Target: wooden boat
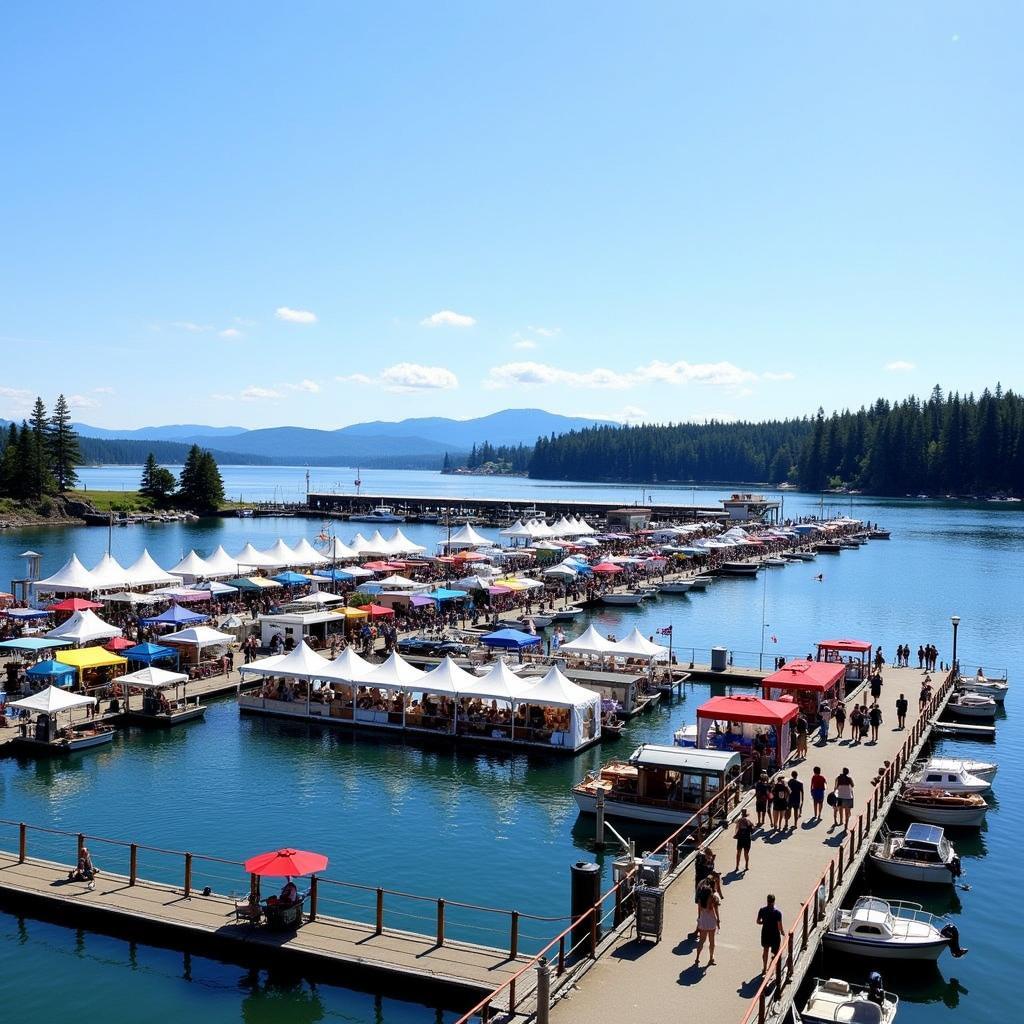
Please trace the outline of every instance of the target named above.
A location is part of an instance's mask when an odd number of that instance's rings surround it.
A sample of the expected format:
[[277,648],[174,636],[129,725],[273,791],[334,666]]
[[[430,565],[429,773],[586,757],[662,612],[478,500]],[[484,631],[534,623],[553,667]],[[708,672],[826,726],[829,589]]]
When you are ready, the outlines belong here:
[[65,728],[51,738],[45,738],[36,733],[28,733],[15,741],[17,745],[27,751],[60,755],[78,752],[113,742],[114,730],[111,726],[101,724],[91,724]]
[[970,774],[962,767],[943,767],[934,765],[930,762],[924,762],[916,765],[908,780],[908,784],[921,787],[938,788],[951,793],[976,793],[983,794],[991,790],[991,782]]
[[695,587],[692,580],[678,580],[676,581],[669,581],[659,584],[657,588],[659,593],[664,594],[683,594],[688,592]]
[[718,571],[719,575],[743,577],[752,577],[756,576],[761,567],[760,563],[756,562],[734,561],[725,561],[720,564]]
[[958,691],[952,695],[946,705],[948,711],[960,717],[975,719],[995,719],[998,707],[997,702],[992,698],[981,694],[964,691]]
[[868,856],[870,862],[882,873],[903,880],[928,884],[952,884],[961,875],[961,863],[953,846],[945,837],[943,829],[938,826],[915,822],[909,826],[905,832],[883,830],[877,842],[870,845]]
[[984,821],[988,806],[984,798],[977,794],[969,793],[951,793],[941,789],[907,785],[895,800],[893,806],[907,816],[926,823],[967,827],[980,827]]
[[815,979],[814,987],[799,1015],[799,1021],[809,1024],[894,1024],[899,1001],[897,996],[883,990],[879,991],[880,1003],[869,998],[870,991],[867,987],[850,985],[846,980],[832,978],[827,980]]
[[872,897],[860,897],[852,908],[836,910],[822,943],[831,950],[878,959],[936,961],[950,943],[941,931],[945,921],[924,911],[919,904],[900,901],[888,901]]

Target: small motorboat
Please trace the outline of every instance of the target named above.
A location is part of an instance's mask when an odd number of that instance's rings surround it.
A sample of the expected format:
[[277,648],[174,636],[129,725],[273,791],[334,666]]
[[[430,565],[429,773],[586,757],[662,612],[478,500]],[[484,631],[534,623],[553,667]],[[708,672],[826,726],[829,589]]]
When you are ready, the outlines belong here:
[[683,594],[688,592],[695,587],[693,580],[679,580],[677,581],[669,581],[659,584],[657,588],[660,594]]
[[552,612],[551,617],[552,621],[557,622],[570,622],[582,615],[582,610],[578,608],[570,608]]
[[998,764],[994,763],[964,759],[946,758],[932,758],[927,761],[928,765],[938,770],[948,770],[952,771],[961,770],[980,779],[991,782],[994,778],[998,770]]
[[946,922],[924,911],[920,904],[898,901],[888,901],[873,897],[859,897],[853,907],[836,911],[823,939],[825,947],[841,952],[880,959],[934,961],[950,946],[950,940],[941,932]]
[[898,997],[882,989],[873,990],[865,986],[853,986],[844,980],[831,978],[827,980],[815,979],[814,987],[800,1013],[800,1020],[806,1024],[837,1024],[842,1021],[851,1024],[893,1024],[898,1009]]
[[760,562],[730,561],[723,561],[720,565],[718,571],[720,575],[728,576],[751,577],[756,576],[761,567]]
[[554,621],[552,615],[546,615],[538,613],[521,617],[518,621],[520,628],[528,632],[531,624],[537,629],[547,628]]
[[764,559],[762,564],[767,567],[784,567],[787,563],[785,558],[773,556]]
[[908,779],[909,785],[939,788],[952,793],[976,793],[983,794],[991,790],[991,782],[970,774],[961,767],[953,768],[936,767],[929,762],[917,764]]
[[990,697],[977,693],[960,690],[951,696],[946,706],[947,710],[960,717],[976,719],[995,719],[998,707],[996,701]]
[[641,592],[626,592],[624,593],[608,593],[601,595],[600,599],[601,603],[612,605],[623,605],[634,606],[639,605],[646,595]]
[[785,554],[784,557],[790,560],[803,561],[813,561],[816,557],[816,552],[812,551],[793,551]]
[[710,576],[701,575],[691,578],[688,582],[691,584],[690,589],[700,592],[705,591],[708,585],[714,577]]
[[950,826],[971,827],[980,827],[984,822],[988,804],[982,796],[972,793],[951,793],[938,788],[919,786],[906,786],[895,800],[893,806],[907,816],[927,823]]
[[870,530],[868,535],[871,540],[889,540],[891,536],[891,532],[889,530],[875,529]]
[[959,686],[965,691],[988,697],[1000,704],[1004,704],[1009,685],[1005,680],[989,679],[983,676],[975,676],[973,677],[961,677]]
[[870,845],[868,858],[881,873],[908,881],[930,884],[952,884],[961,875],[961,863],[952,844],[945,838],[944,831],[940,826],[914,822],[904,832],[883,830],[878,841]]
[[837,554],[841,553],[843,546],[840,542],[823,542],[816,545],[815,550],[818,553],[833,554]]

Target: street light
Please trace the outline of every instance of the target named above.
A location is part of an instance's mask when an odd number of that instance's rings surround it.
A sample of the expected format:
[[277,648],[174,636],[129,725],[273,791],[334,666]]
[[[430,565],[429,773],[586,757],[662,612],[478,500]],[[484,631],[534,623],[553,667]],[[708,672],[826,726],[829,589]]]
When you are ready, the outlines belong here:
[[952,646],[952,668],[954,672],[958,672],[957,649],[957,641],[958,627],[960,623],[960,615],[952,615],[951,620],[953,629]]

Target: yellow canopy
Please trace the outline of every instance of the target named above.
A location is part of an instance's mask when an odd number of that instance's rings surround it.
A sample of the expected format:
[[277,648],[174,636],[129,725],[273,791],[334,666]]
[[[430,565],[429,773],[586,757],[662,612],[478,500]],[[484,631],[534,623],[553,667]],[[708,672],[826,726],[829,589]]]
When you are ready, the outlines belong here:
[[529,588],[519,580],[515,578],[502,578],[493,581],[492,585],[499,586],[516,591],[527,589]]
[[98,646],[64,650],[57,652],[57,660],[62,663],[77,668],[80,679],[83,670],[97,667],[127,665],[127,659]]
[[334,610],[336,614],[346,618],[364,618],[368,617],[369,613],[360,608],[348,606]]

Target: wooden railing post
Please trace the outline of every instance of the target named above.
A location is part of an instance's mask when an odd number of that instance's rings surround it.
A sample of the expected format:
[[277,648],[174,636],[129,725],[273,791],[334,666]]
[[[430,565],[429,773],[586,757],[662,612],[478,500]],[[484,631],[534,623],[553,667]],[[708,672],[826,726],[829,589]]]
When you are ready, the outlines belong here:
[[835,862],[833,859],[829,864],[829,880],[828,895],[830,901],[833,898],[835,889]]
[[309,895],[310,902],[308,920],[313,923],[317,918],[318,896],[318,880],[315,874],[311,877]]
[[766,1020],[766,995],[763,985],[759,993],[758,1013],[758,1024],[765,1024]]
[[137,881],[137,868],[138,848],[137,844],[133,843],[130,845],[129,885],[134,886]]
[[838,855],[838,883],[841,885],[843,881],[844,867],[844,847],[840,845]]
[[437,901],[437,920],[436,943],[439,947],[444,945],[445,911],[445,900],[440,898]]
[[792,931],[788,935],[787,954],[787,983],[791,981],[794,973],[794,936]]
[[85,835],[78,832],[77,839],[76,866],[82,856],[82,852],[85,847]]
[[192,885],[192,854],[187,852],[184,855],[185,860],[184,869],[184,894],[185,898],[190,898]]
[[565,938],[564,934],[560,937],[559,944],[559,950],[557,966],[557,975],[560,976],[564,973],[565,967]]
[[590,917],[590,954],[592,958],[596,958],[598,941],[598,904],[591,908]]
[[[802,934],[801,951],[806,951],[808,944],[808,909],[809,909],[806,903],[803,908],[803,912],[802,917],[803,921],[802,930]],[[817,902],[817,892],[815,895],[815,899]]]
[[780,952],[775,958],[775,975],[776,995],[780,994],[783,987],[782,964],[782,957]]
[[27,825],[23,822],[19,824],[19,863],[24,863],[27,855]]
[[376,921],[375,930],[377,935],[382,935],[384,926],[384,892],[383,888],[378,888],[376,892]]
[[518,911],[512,910],[511,915],[510,946],[510,958],[514,959],[518,954],[519,922],[520,915]]

